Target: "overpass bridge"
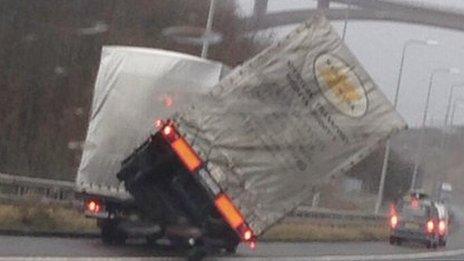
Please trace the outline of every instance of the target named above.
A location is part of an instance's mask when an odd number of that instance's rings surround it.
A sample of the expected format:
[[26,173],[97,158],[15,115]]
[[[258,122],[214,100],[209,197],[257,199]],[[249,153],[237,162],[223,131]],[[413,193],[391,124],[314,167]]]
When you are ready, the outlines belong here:
[[271,13],[267,12],[268,0],[254,0],[254,4],[253,15],[247,18],[248,30],[253,31],[261,30],[279,26],[294,24],[302,22],[318,11],[323,10],[328,18],[332,20],[360,20],[383,21],[408,23],[446,28],[455,30],[464,31],[464,9],[458,9],[441,6],[437,4],[426,4],[423,2],[415,0],[312,0],[317,2],[317,7],[297,10],[276,12]]

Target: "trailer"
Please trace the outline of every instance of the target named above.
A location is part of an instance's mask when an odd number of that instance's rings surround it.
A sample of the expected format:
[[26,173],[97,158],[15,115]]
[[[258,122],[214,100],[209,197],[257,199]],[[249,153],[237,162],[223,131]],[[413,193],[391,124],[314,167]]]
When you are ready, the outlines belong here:
[[230,73],[215,87],[189,108],[177,111],[172,117],[158,120],[145,142],[124,161],[117,177],[123,182],[142,212],[153,220],[160,221],[166,236],[171,237],[193,247],[201,248],[206,252],[212,252],[222,249],[232,253],[240,241],[254,248],[260,235],[310,197],[313,188],[329,181],[331,177],[342,174],[373,151],[392,134],[406,127],[404,120],[397,114],[392,105],[343,43],[323,15],[319,14],[299,27],[287,37],[266,49]]

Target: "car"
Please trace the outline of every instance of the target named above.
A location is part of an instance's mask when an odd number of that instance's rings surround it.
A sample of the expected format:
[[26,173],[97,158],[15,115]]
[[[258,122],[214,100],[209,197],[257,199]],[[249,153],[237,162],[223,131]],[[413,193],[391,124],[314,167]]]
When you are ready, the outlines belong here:
[[389,243],[399,245],[404,241],[414,241],[422,243],[428,248],[437,248],[440,243],[440,235],[442,235],[442,243],[446,242],[447,224],[440,220],[440,215],[436,203],[430,200],[420,200],[412,196],[410,199],[401,201],[393,208],[389,218],[390,228],[390,232]]

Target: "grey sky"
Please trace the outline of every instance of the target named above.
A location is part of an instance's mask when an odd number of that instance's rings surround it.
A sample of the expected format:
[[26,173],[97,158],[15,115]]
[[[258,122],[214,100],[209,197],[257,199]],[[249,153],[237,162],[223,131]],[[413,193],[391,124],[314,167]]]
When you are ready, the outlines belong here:
[[[349,21],[347,29],[346,42],[389,99],[393,100],[394,93],[398,76],[398,71],[403,45],[408,39],[433,39],[439,42],[439,46],[413,46],[407,50],[398,109],[410,126],[417,126],[421,124],[430,73],[435,68],[458,67],[461,71],[461,75],[453,75],[439,74],[435,79],[432,93],[431,104],[428,117],[429,124],[438,125],[443,125],[449,89],[452,84],[464,83],[464,32],[419,25],[400,23],[365,21]],[[310,0],[269,0],[268,12],[274,12],[284,10],[314,7],[317,2]],[[464,10],[464,0],[409,0],[446,7],[450,7]],[[237,0],[245,16],[250,14],[253,6],[253,0]],[[286,26],[268,30],[275,33],[277,38],[281,37],[294,28],[294,26]],[[464,124],[464,102],[456,112],[454,124]],[[454,97],[464,99],[464,86],[456,89]],[[342,31],[343,22],[332,22],[338,31]]]

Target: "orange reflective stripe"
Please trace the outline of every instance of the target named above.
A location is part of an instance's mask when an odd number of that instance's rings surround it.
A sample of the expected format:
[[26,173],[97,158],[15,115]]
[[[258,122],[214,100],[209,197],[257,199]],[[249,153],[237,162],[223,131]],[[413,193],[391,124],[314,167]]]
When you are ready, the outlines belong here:
[[201,160],[189,145],[183,138],[178,138],[180,139],[175,140],[171,145],[174,150],[185,165],[189,171],[193,172],[195,171],[201,166],[202,162]]
[[215,200],[215,204],[218,209],[227,222],[232,228],[237,229],[240,225],[244,223],[244,220],[241,214],[237,209],[229,198],[224,194],[220,194]]

